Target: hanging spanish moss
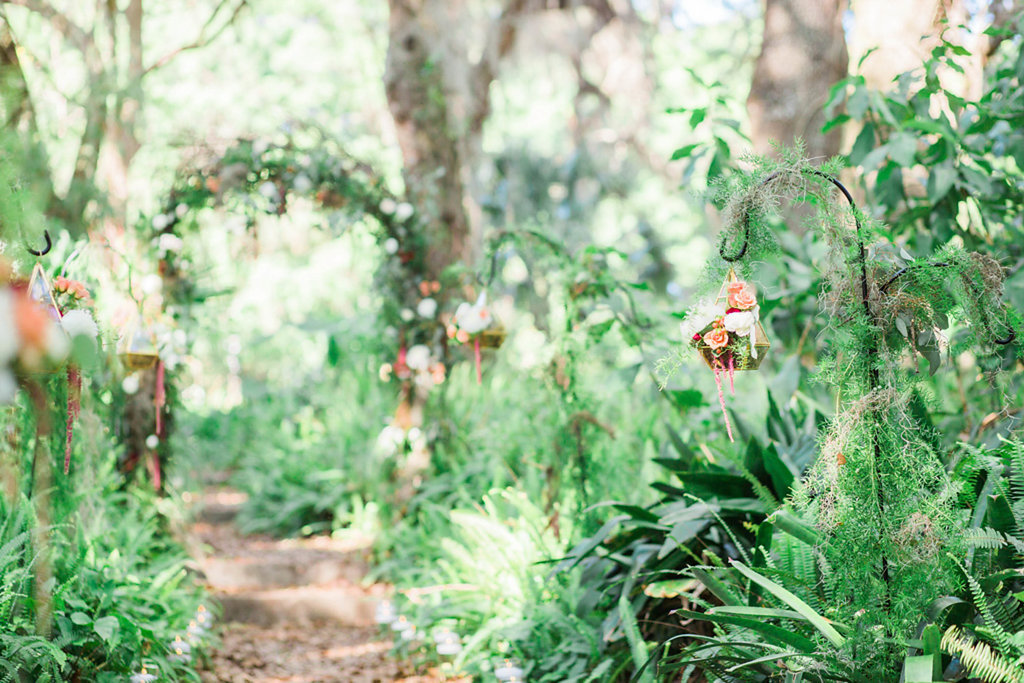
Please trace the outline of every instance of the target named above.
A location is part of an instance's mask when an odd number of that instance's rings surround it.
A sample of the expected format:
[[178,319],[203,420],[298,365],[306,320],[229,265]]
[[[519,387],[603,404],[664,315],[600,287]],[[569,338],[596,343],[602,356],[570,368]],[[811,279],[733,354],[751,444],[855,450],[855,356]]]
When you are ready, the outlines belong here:
[[828,248],[819,300],[827,322],[828,356],[819,369],[820,379],[836,388],[839,410],[821,439],[817,461],[791,501],[821,532],[822,575],[832,599],[830,616],[857,626],[847,645],[850,659],[887,661],[895,657],[899,640],[909,637],[929,602],[954,590],[959,576],[953,559],[962,553],[962,520],[954,505],[958,491],[947,475],[928,430],[912,415],[921,358],[934,373],[945,355],[970,349],[981,355],[1001,355],[1020,327],[1020,318],[1001,304],[1003,269],[994,259],[947,244],[930,259],[913,260],[885,239],[884,228],[857,209],[845,188],[836,179],[838,164],[811,165],[796,151],[783,151],[781,161],[752,157],[753,169],[722,182],[714,189],[712,199],[721,208],[726,226],[720,238],[718,255],[705,267],[704,280],[709,290],[731,268],[748,277],[757,263],[778,251],[771,227],[783,198],[806,203],[815,208],[811,228],[822,235]]

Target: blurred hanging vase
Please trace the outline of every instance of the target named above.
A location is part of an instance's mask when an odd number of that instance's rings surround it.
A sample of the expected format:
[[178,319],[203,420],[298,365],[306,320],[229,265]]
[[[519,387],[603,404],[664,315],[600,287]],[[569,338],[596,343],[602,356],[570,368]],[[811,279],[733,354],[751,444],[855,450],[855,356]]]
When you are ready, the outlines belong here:
[[155,342],[155,336],[140,325],[130,328],[124,338],[119,355],[126,368],[133,371],[149,369],[155,366],[159,358],[159,354]]
[[47,313],[55,322],[59,322],[62,318],[54,296],[52,286],[41,265],[37,262],[34,267],[29,281],[28,292],[30,298],[38,303],[45,309]]
[[[40,334],[43,354],[26,354],[26,356],[39,356],[24,364],[23,369],[28,375],[41,377],[53,375],[64,367],[70,347],[70,338],[61,323],[62,316],[56,302],[52,286],[40,263],[35,263],[26,289],[21,290],[33,304],[32,308],[43,313],[47,320],[41,327],[47,331]],[[22,281],[20,288],[26,287]]]
[[474,352],[474,360],[478,385],[482,383],[481,348],[497,348],[501,346],[506,336],[505,328],[494,316],[487,302],[486,292],[482,292],[475,303],[465,302],[459,305],[447,328],[448,337],[461,344],[472,344]]

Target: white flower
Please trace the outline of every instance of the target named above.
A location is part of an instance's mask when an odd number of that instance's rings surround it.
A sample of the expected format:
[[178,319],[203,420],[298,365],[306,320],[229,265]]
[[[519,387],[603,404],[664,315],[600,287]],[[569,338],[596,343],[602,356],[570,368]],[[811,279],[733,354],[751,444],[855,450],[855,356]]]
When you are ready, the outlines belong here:
[[258,192],[266,198],[272,200],[279,200],[279,193],[276,184],[270,181],[265,181],[258,187]]
[[95,321],[88,311],[80,309],[73,309],[64,314],[61,319],[60,323],[69,337],[74,338],[80,336],[84,336],[92,340],[96,339],[99,333],[98,327]]
[[160,442],[158,436],[154,434],[150,434],[145,441],[147,448],[154,450],[158,447]]
[[137,374],[131,374],[124,378],[122,382],[122,389],[126,394],[131,395],[137,393],[140,387],[140,380]]
[[159,275],[155,274],[149,274],[142,278],[140,285],[143,292],[149,295],[159,292],[162,286],[162,281]]
[[178,203],[175,208],[175,213],[178,218],[182,218],[188,213],[189,209],[188,205],[184,203]]
[[418,344],[411,347],[408,351],[406,357],[406,363],[410,369],[418,371],[427,371],[431,362],[431,351],[426,345]]
[[727,331],[742,337],[750,335],[754,330],[757,321],[756,308],[750,310],[730,313],[726,314],[723,321],[724,326]]
[[405,430],[395,425],[389,425],[382,430],[378,436],[376,444],[377,449],[381,454],[391,455],[397,452],[405,442],[406,436]]
[[170,217],[166,215],[161,213],[153,217],[152,221],[152,225],[154,229],[159,230],[163,230],[169,225],[171,221]]
[[756,343],[756,328],[759,318],[759,306],[755,306],[751,309],[727,314],[723,321],[726,330],[734,333],[741,337],[749,336],[750,350],[750,354],[752,358],[757,358]]
[[407,202],[402,202],[396,206],[394,218],[400,222],[404,221],[412,216],[414,212],[413,206]]
[[417,312],[419,316],[430,319],[433,318],[437,311],[438,306],[436,300],[428,297],[421,300],[417,306]]
[[409,308],[403,308],[400,312],[400,316],[403,321],[407,322],[411,322],[415,317],[414,312]]
[[379,207],[382,212],[386,214],[391,214],[395,212],[397,205],[394,200],[389,198],[385,198],[380,203]]
[[481,293],[475,304],[463,303],[456,310],[454,320],[457,327],[471,335],[481,332],[489,327],[494,320],[487,307],[486,293]]
[[162,252],[179,252],[182,248],[184,244],[182,239],[178,236],[170,233],[162,233],[158,239],[158,249]]
[[292,184],[293,189],[296,193],[305,194],[309,192],[313,187],[313,182],[305,173],[299,173],[294,178]]
[[685,342],[690,341],[694,335],[698,334],[715,320],[725,314],[725,309],[723,305],[705,300],[700,302],[689,313],[686,318],[681,324],[681,329],[683,336]]
[[394,238],[388,238],[384,243],[384,248],[387,254],[394,254],[398,251],[399,245],[398,240]]

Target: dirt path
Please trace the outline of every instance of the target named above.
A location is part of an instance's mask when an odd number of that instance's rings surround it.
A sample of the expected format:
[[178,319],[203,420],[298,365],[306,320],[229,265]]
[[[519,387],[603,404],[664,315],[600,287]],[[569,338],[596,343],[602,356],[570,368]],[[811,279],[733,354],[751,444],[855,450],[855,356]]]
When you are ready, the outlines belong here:
[[326,538],[279,540],[262,536],[242,536],[232,522],[244,499],[239,493],[219,488],[205,494],[197,522],[192,528],[192,550],[214,597],[224,610],[220,631],[221,648],[212,654],[211,670],[200,673],[204,683],[433,683],[441,678],[409,675],[387,655],[391,642],[381,640],[373,621],[375,599],[385,592],[382,586],[363,587],[359,584],[367,569],[362,557],[369,541],[338,541]]

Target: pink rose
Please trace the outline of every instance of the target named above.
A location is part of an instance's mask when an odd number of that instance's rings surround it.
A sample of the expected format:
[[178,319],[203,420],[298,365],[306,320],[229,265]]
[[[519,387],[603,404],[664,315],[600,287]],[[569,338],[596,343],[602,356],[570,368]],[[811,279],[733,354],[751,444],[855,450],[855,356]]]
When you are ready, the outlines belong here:
[[754,288],[749,284],[742,282],[729,283],[729,291],[728,302],[730,306],[743,310],[753,308],[757,303],[755,292]]
[[704,335],[703,340],[712,350],[716,350],[723,348],[729,344],[730,340],[728,332],[722,328],[715,328]]

